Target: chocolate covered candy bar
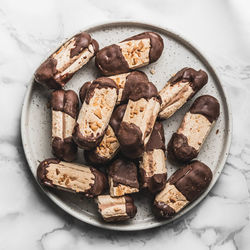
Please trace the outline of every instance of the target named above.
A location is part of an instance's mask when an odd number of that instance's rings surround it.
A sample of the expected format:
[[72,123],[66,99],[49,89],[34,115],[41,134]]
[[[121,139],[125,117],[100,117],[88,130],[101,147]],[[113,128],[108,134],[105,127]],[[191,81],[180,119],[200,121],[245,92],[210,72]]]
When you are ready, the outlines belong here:
[[74,163],[69,163],[61,161],[57,159],[46,159],[39,164],[37,171],[37,177],[40,183],[50,187],[83,194],[88,197],[96,196],[102,193],[107,185],[107,181],[105,175],[101,172],[91,167]]
[[73,138],[79,147],[89,150],[95,148],[102,140],[109,122],[112,113],[115,106],[118,94],[118,90],[116,85],[114,81],[110,79],[105,77],[101,77],[93,81],[93,82],[89,87],[86,93],[85,99],[80,111],[73,134]]
[[217,119],[219,115],[220,111],[220,107],[219,103],[217,99],[208,95],[204,95],[197,98],[192,105],[190,109],[186,114],[177,132],[173,134],[167,148],[168,153],[168,157],[173,160],[183,162],[187,162],[197,157],[199,152],[213,125]]
[[137,166],[133,162],[123,158],[119,158],[113,162],[109,168],[109,172],[108,176],[110,189],[110,194],[112,197],[121,196],[132,193],[139,192],[139,183],[137,177]]
[[174,75],[167,83],[163,89],[159,93],[162,100],[161,109],[159,114],[159,118],[163,119],[167,119],[171,116],[179,109],[190,99],[207,83],[208,77],[207,73],[202,70],[197,71],[191,68],[186,67],[181,70]]
[[[116,104],[124,103],[128,102],[128,98],[130,94],[133,90],[139,81],[140,82],[148,82],[148,78],[147,78],[146,74],[140,71],[133,71],[133,72],[116,75],[108,77],[109,78],[113,80],[116,84],[119,92],[118,91],[118,96]],[[79,92],[80,99],[83,104],[85,97],[85,96],[91,84],[91,82],[86,82],[81,88]]]
[[129,96],[129,101],[122,121],[117,135],[120,145],[122,153],[127,157],[133,159],[140,157],[144,151],[144,147],[147,143],[151,134],[152,130],[160,108],[161,100],[157,90],[153,83],[149,82],[145,83],[138,83],[132,92]]
[[35,73],[35,80],[40,83],[43,84],[52,89],[58,89],[62,88],[79,69],[83,66],[95,55],[99,48],[97,41],[91,38],[89,34],[85,32],[81,32],[73,37],[65,43],[44,62],[40,66]]
[[202,193],[206,190],[210,183],[212,179],[212,173],[209,167],[203,163],[199,161],[194,161],[186,166],[176,171],[170,178],[166,184],[164,189],[160,193],[156,195],[153,207],[153,211],[157,217],[161,217],[170,218],[177,213],[187,205],[195,200],[200,197]]
[[79,103],[77,95],[74,91],[70,90],[64,91],[66,90],[57,90],[52,93],[50,104],[51,102],[52,116],[52,150],[54,155],[58,158],[67,161],[72,161],[76,158],[77,150],[77,146],[74,142],[72,136],[73,131],[78,113]]
[[103,48],[97,53],[95,63],[98,68],[102,74],[107,76],[125,73],[133,69],[139,68],[144,66],[150,63],[157,61],[161,55],[164,47],[163,41],[159,34],[152,32],[145,32],[129,38],[117,44],[114,44]]
[[127,104],[123,104],[116,107],[111,117],[110,122],[103,138],[101,142],[95,149],[91,150],[85,150],[84,153],[85,158],[89,163],[94,164],[101,165],[99,164],[104,164],[113,159],[114,157],[118,152],[120,148],[120,145],[116,135],[120,126],[120,123],[122,119],[126,109]]
[[145,151],[143,154],[142,159],[139,166],[140,171],[141,183],[143,188],[147,188],[151,193],[155,193],[160,191],[165,187],[167,176],[167,172],[165,160],[165,140],[163,126],[160,122],[156,122],[155,124],[149,140],[146,146]]
[[135,206],[132,198],[128,196],[116,197],[112,197],[109,195],[98,195],[97,200],[99,211],[103,219],[107,222],[123,221],[132,218],[136,215],[137,211],[137,210],[136,206]]

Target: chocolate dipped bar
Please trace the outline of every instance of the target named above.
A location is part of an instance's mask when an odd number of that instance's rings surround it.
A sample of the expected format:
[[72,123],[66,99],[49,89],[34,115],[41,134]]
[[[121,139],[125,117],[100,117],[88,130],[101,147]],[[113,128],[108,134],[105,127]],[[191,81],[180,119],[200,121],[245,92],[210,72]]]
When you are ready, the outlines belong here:
[[74,163],[70,163],[61,161],[57,159],[46,159],[39,164],[37,171],[37,177],[40,183],[43,185],[50,187],[83,194],[88,197],[97,196],[103,192],[107,185],[107,180],[104,174],[94,168],[87,166]]
[[84,153],[85,158],[89,163],[97,165],[105,164],[114,158],[114,157],[118,152],[120,148],[120,145],[118,140],[116,136],[122,119],[126,109],[127,104],[123,104],[116,107],[111,117],[110,122],[103,138],[101,142],[95,149],[91,150],[85,150]]
[[142,159],[139,166],[141,181],[142,188],[146,188],[152,193],[158,192],[164,188],[166,183],[167,177],[167,172],[165,160],[165,140],[163,127],[162,123],[156,121],[152,132],[149,140],[145,148],[145,152],[143,154]]
[[52,151],[55,156],[60,159],[67,161],[72,161],[76,158],[77,150],[77,146],[74,142],[72,136],[73,131],[78,113],[79,103],[77,95],[74,91],[70,90],[64,91],[66,90],[56,90],[52,93],[50,102],[52,111]]
[[213,125],[217,119],[220,113],[220,107],[219,103],[217,99],[208,95],[204,95],[197,98],[192,105],[189,111],[185,115],[181,124],[177,132],[172,135],[171,139],[168,144],[167,150],[169,158],[175,161],[183,162],[187,162],[197,157],[199,152]]
[[137,167],[134,162],[128,160],[124,158],[119,158],[113,162],[109,168],[108,175],[109,184],[110,188],[110,194],[112,197],[121,196],[132,193],[139,192],[139,183],[137,177]]
[[99,51],[96,55],[95,63],[98,68],[102,74],[107,76],[119,74],[129,72],[130,70],[139,68],[144,66],[150,63],[157,61],[161,55],[164,47],[163,41],[160,35],[156,33],[152,32],[146,32],[133,36],[117,44],[115,44],[105,47]]
[[86,95],[77,120],[75,128],[74,127],[73,138],[78,146],[84,149],[90,150],[96,147],[102,140],[108,125],[112,113],[115,106],[118,94],[118,90],[116,85],[114,81],[110,79],[105,77],[101,77],[93,81],[86,92]]
[[100,195],[97,197],[97,201],[99,212],[104,220],[107,222],[111,222],[122,221],[127,220],[134,217],[137,213],[137,209],[132,198],[128,196],[116,197],[112,197],[109,195]]
[[203,163],[199,161],[194,161],[178,170],[170,177],[164,188],[160,193],[156,195],[155,200],[153,206],[153,211],[157,217],[171,218],[173,216],[181,210],[190,203],[200,197],[202,193],[206,190],[210,183],[212,179],[212,173],[209,167]]
[[81,68],[95,55],[99,48],[97,41],[91,38],[89,34],[85,32],[81,32],[70,39],[65,43],[45,61],[42,63],[35,73],[35,80],[40,83],[43,84],[52,89],[59,89],[63,87],[77,71]]
[[167,83],[163,89],[159,93],[162,100],[161,109],[158,116],[162,119],[166,119],[173,115],[180,108],[190,99],[207,83],[208,77],[207,73],[202,70],[197,71],[191,68],[186,67],[181,70],[174,75]]
[[[148,78],[147,78],[146,74],[140,71],[135,71],[127,73],[107,77],[113,80],[116,84],[119,92],[118,91],[118,96],[116,104],[124,103],[128,102],[128,98],[130,94],[133,90],[139,81],[140,82],[148,82]],[[91,84],[91,82],[87,82],[83,84],[83,85],[80,89],[79,93],[80,99],[83,104],[85,97],[85,96]]]
[[133,159],[141,157],[144,151],[144,147],[147,143],[151,134],[152,130],[160,108],[161,100],[157,90],[153,83],[149,82],[145,83],[138,83],[132,92],[129,96],[129,101],[122,121],[117,135],[122,153],[127,157]]

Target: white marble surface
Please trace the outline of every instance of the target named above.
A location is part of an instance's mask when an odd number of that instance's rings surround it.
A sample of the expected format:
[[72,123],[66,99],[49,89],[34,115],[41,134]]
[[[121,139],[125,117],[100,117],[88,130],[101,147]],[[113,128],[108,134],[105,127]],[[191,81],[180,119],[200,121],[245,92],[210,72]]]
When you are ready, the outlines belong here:
[[[250,179],[250,137],[249,133],[250,119],[250,33],[249,0],[227,0],[223,1],[213,0],[176,0],[128,0],[124,1],[110,0],[76,0],[72,1],[60,0],[24,0],[20,1],[0,0],[0,104],[1,108],[0,143],[0,249],[68,249],[155,249],[181,250],[185,249],[202,250],[246,250],[250,249],[249,197]],[[20,135],[20,117],[23,99],[31,76],[40,61],[50,49],[72,33],[97,22],[105,22],[117,19],[141,19],[171,28],[198,45],[208,56],[220,74],[232,105],[234,130],[231,150],[224,170],[219,180],[206,199],[183,219],[175,224],[141,232],[115,232],[102,230],[80,222],[66,214],[48,200],[39,190],[29,170],[23,153]]]

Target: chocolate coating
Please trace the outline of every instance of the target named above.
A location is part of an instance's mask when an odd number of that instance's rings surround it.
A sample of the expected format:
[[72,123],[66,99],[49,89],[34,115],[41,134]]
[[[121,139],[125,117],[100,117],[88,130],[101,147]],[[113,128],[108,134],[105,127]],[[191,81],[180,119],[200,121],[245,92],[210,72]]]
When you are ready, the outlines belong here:
[[137,207],[134,204],[133,198],[129,196],[124,196],[126,202],[125,204],[126,208],[126,212],[129,217],[132,218],[136,215],[137,211]]
[[141,183],[147,183],[147,189],[152,193],[156,193],[162,190],[165,186],[167,179],[167,173],[155,174],[153,176],[149,177],[146,176],[146,173],[144,169],[142,168],[140,168],[139,171],[140,173]]
[[52,163],[55,164],[57,164],[61,161],[59,159],[51,158],[45,160],[40,163],[37,169],[37,178],[40,184],[45,185],[51,187],[55,187],[55,185],[53,185],[51,180],[48,179],[46,175],[47,175],[48,172],[46,168],[50,166],[48,165]]
[[215,121],[216,121],[219,116],[220,112],[220,105],[217,99],[209,95],[204,95],[197,98],[192,105],[190,109],[190,113],[196,114],[200,114],[206,117],[211,123]]
[[125,73],[129,71],[129,66],[122,53],[121,48],[117,45],[115,44],[102,48],[96,55],[95,62],[95,63],[97,67],[103,75],[107,76],[112,75],[120,74],[121,73]]
[[79,96],[82,103],[84,103],[85,98],[90,86],[92,83],[90,82],[85,82],[82,86],[79,91]]
[[[61,89],[71,78],[74,74],[67,74],[63,76],[56,76],[58,72],[56,68],[57,64],[57,59],[56,61],[53,57],[52,59],[53,54],[58,52],[61,48],[63,44],[59,49],[50,56],[46,61],[42,63],[35,73],[35,80],[40,83],[43,84],[52,89]],[[92,39],[89,34],[85,32],[82,32],[72,37],[75,38],[75,47],[71,49],[70,53],[70,57],[73,58],[73,57],[78,55],[92,43],[95,53],[98,51],[99,47],[97,41]]]
[[[95,179],[94,184],[91,184],[91,188],[83,193],[84,192],[79,192],[82,193],[87,197],[93,197],[102,193],[107,186],[107,179],[105,175],[101,172],[91,167],[90,169]],[[52,181],[47,178],[47,173],[48,173],[47,169],[51,163],[56,164],[60,163],[60,160],[51,158],[52,159],[47,159],[41,162],[38,167],[37,170],[37,177],[40,184],[50,187],[67,191],[69,191],[68,189],[61,187],[58,186],[53,184]],[[70,191],[74,191],[72,190],[70,189]]]
[[116,135],[117,135],[120,127],[120,124],[122,120],[126,110],[127,104],[123,104],[118,106],[114,109],[114,110],[111,117],[110,121],[110,125],[112,128],[115,134]]
[[[197,71],[192,68],[185,67],[174,75],[169,81],[172,85],[173,85],[178,82],[182,81],[183,82],[190,82],[190,86],[193,88],[194,92],[194,94],[193,95],[199,91],[207,82],[208,80],[208,76],[206,72],[202,70]],[[190,99],[192,97],[191,95]]]
[[187,200],[191,202],[197,199],[206,189],[209,185],[212,179],[213,174],[212,173],[209,167],[203,163],[199,161],[194,161],[182,168],[177,170],[169,179],[168,182],[172,185],[173,185],[185,196]]
[[138,83],[144,82],[148,82],[148,78],[145,73],[144,73],[140,71],[132,71],[126,78],[126,82],[123,91],[121,99],[121,102],[127,102],[131,93],[133,92],[135,87],[136,87]]
[[151,151],[155,149],[163,149],[161,150],[165,151],[165,139],[163,126],[161,122],[156,121],[154,126],[150,137],[148,142],[147,142],[145,150],[147,151]]
[[124,158],[119,158],[112,163],[109,169],[109,175],[113,180],[114,186],[119,186],[117,185],[121,184],[135,188],[139,188],[139,183],[137,177],[137,167],[134,162],[128,160]]
[[68,162],[69,162],[73,161],[76,157],[77,151],[78,150],[77,146],[73,140],[73,138],[72,137],[68,137],[63,140],[61,138],[57,137],[54,137],[52,141],[52,151],[55,156],[60,159],[62,159]]
[[142,133],[139,127],[134,124],[125,122],[121,122],[117,137],[119,141],[122,153],[129,158],[134,159],[135,159],[141,156],[144,150],[144,145],[142,139]]
[[118,95],[118,89],[116,84],[112,79],[105,77],[100,77],[93,81],[91,85],[88,88],[88,90],[85,97],[85,101],[88,105],[90,100],[94,95],[95,89],[98,88],[98,89],[105,88],[116,88]]
[[96,169],[91,167],[90,169],[92,173],[95,177],[95,179],[94,184],[92,184],[90,189],[86,193],[85,195],[88,197],[92,197],[96,196],[100,194],[107,188],[108,184],[107,179],[104,173],[101,172]]
[[163,202],[160,202],[154,201],[153,208],[153,212],[156,217],[161,218],[163,217],[168,219],[172,217],[176,214],[175,210],[168,205]]
[[169,159],[173,161],[182,162],[187,162],[197,157],[198,153],[199,153],[196,149],[191,146],[189,146],[188,142],[187,137],[182,134],[174,133],[171,138],[168,144],[167,149]]
[[154,32],[145,32],[131,37],[123,41],[137,40],[149,38],[151,47],[150,48],[149,57],[150,63],[152,63],[158,60],[161,55],[164,48],[164,45],[163,40],[160,35]]
[[138,82],[129,96],[129,99],[133,101],[137,101],[142,98],[144,98],[147,100],[148,100],[154,97],[157,98],[157,102],[158,100],[161,104],[161,99],[158,93],[158,91],[154,84],[150,82]]

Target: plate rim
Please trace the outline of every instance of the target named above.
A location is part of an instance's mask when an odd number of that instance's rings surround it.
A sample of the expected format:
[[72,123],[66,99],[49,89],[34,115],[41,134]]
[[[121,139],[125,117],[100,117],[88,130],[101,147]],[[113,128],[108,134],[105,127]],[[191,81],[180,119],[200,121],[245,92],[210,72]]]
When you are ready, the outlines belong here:
[[[206,53],[197,46],[193,41],[191,42],[183,36],[170,28],[153,23],[149,23],[145,21],[131,20],[113,20],[115,21],[104,22],[100,22],[89,25],[73,33],[73,35],[81,31],[85,31],[90,32],[99,28],[118,25],[134,25],[150,29],[160,30],[171,35],[175,39],[180,41],[187,47],[197,56],[202,59],[202,63],[207,67],[215,80],[219,85],[224,96],[224,100],[228,115],[228,129],[227,142],[224,146],[224,154],[217,169],[218,174],[213,179],[206,191],[195,201],[170,220],[164,220],[148,223],[145,227],[145,224],[133,225],[127,225],[119,226],[119,224],[115,224],[103,223],[98,220],[93,220],[86,217],[83,218],[79,213],[60,200],[52,193],[48,190],[44,189],[37,180],[36,176],[33,172],[31,167],[33,163],[31,159],[31,154],[28,148],[28,135],[25,130],[26,129],[25,122],[27,120],[28,114],[29,100],[31,96],[34,80],[34,76],[31,77],[27,91],[26,91],[22,107],[21,116],[21,136],[24,153],[31,172],[42,191],[59,207],[72,216],[85,223],[105,229],[119,231],[138,231],[158,227],[178,221],[187,213],[188,213],[202,201],[209,193],[217,181],[225,165],[230,149],[232,138],[232,114],[231,105],[227,96],[227,91],[223,86],[222,82]],[[53,52],[51,48],[45,56],[49,56]],[[62,40],[66,40],[66,36],[65,38]],[[45,58],[42,58],[42,62]]]

